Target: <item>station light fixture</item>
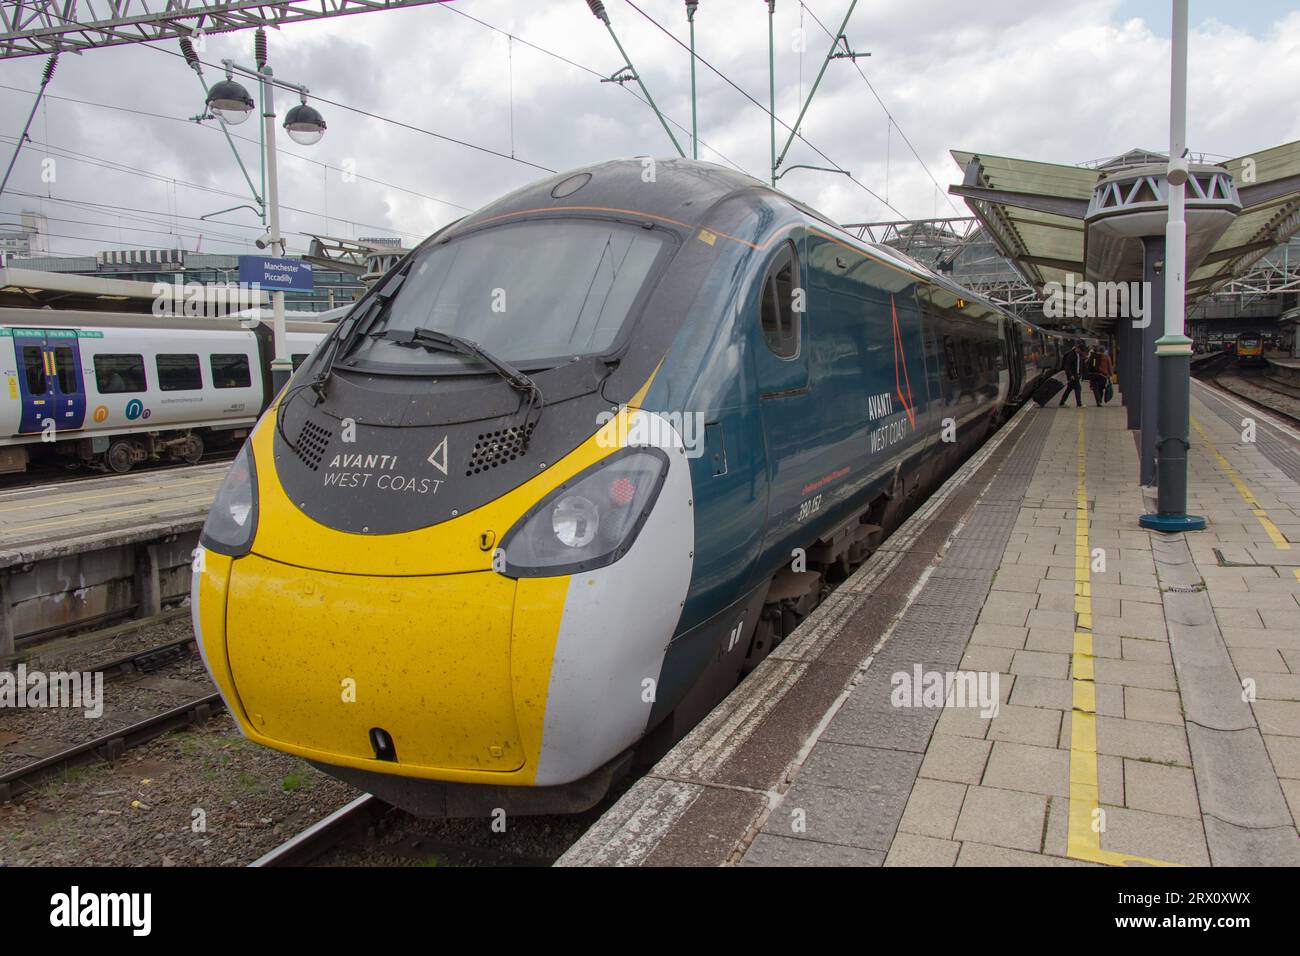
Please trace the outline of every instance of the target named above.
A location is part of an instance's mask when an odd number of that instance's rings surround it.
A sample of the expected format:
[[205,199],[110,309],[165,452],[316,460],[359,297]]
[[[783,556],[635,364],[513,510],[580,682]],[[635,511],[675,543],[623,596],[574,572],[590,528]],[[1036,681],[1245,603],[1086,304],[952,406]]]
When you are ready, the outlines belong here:
[[236,81],[229,73],[226,79],[218,82],[210,88],[207,99],[208,108],[229,125],[239,125],[248,119],[254,108],[254,101],[243,85]]
[[300,103],[289,110],[285,117],[283,126],[293,141],[304,146],[312,145],[320,141],[326,129],[325,120],[315,108],[307,104],[304,95]]

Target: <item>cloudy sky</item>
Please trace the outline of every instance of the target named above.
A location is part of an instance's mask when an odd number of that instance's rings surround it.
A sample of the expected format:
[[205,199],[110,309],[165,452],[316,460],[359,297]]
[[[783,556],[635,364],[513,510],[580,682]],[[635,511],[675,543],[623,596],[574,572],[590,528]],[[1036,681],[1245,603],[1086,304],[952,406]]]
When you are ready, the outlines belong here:
[[[306,249],[306,232],[346,237],[399,236],[409,246],[442,224],[546,173],[612,157],[675,152],[653,113],[626,88],[599,81],[623,65],[612,41],[582,0],[456,0],[447,4],[337,18],[270,32],[270,55],[277,77],[309,87],[330,128],[313,148],[278,137],[283,227],[293,252]],[[1072,164],[1139,147],[1163,149],[1168,141],[1169,3],[1158,0],[983,0],[862,0],[845,30],[854,49],[871,57],[832,62],[785,164],[828,165],[812,146],[856,177],[793,169],[780,186],[840,221],[874,221],[965,214],[964,206],[942,190],[959,178],[950,147]],[[203,91],[173,42],[64,55],[0,205],[0,223],[15,223],[19,209],[37,208],[49,217],[52,251],[65,256],[119,248],[186,248],[248,252],[262,229],[248,208],[197,218],[252,199],[216,123],[188,122],[202,107]],[[1194,151],[1227,158],[1300,138],[1300,12],[1280,0],[1191,0],[1189,144]],[[604,0],[619,37],[689,154],[689,55],[650,20],[685,41],[687,30],[682,0]],[[767,13],[763,0],[701,0],[696,22],[699,56],[764,105],[767,100]],[[766,113],[703,64],[699,66],[700,157],[766,177],[769,145]],[[777,0],[777,115],[792,125],[830,41],[844,15],[849,0]],[[7,158],[30,108],[44,60],[0,60],[0,156]],[[202,57],[208,82],[219,80],[221,58],[252,62],[252,31],[208,38]],[[237,146],[257,181],[256,123],[233,127]],[[53,157],[53,183],[41,179],[45,158]],[[276,102],[282,116],[294,99],[281,91]]]

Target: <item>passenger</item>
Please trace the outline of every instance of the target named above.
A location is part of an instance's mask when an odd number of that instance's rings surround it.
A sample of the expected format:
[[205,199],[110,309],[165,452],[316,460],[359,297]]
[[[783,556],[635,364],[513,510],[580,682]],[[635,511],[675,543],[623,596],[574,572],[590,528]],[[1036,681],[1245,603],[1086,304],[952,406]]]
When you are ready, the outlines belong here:
[[1106,403],[1110,397],[1107,393],[1110,385],[1113,372],[1113,362],[1103,346],[1094,346],[1088,357],[1088,371],[1090,384],[1094,397],[1096,405],[1100,406]]
[[1063,365],[1067,378],[1066,386],[1063,390],[1059,406],[1063,407],[1072,392],[1076,401],[1076,407],[1082,407],[1082,400],[1081,379],[1084,372],[1085,363],[1082,348],[1077,342],[1066,354]]

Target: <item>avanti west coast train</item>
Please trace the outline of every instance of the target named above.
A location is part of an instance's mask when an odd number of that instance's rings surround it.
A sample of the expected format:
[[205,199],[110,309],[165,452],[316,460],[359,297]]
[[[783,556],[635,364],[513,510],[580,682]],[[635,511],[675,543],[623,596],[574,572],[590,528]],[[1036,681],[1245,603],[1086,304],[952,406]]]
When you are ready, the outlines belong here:
[[[116,313],[0,308],[0,363],[5,399],[0,406],[0,473],[23,472],[32,458],[43,454],[69,465],[83,464],[122,474],[140,462],[164,458],[197,463],[208,444],[242,440],[273,397],[269,367],[274,354],[270,321],[238,318],[208,319]],[[333,327],[316,321],[287,323],[288,346],[299,364]]]
[[638,748],[661,748],[701,717],[815,605],[827,580],[846,573],[1060,360],[1062,343],[887,249],[858,242],[822,216],[749,177],[703,162],[660,160],[650,183],[639,159],[568,172],[519,190],[435,234],[384,277],[305,363],[239,455],[206,523],[193,589],[193,618],[209,670],[244,733],[257,743],[299,755],[369,791],[424,815],[580,810],[594,803]]

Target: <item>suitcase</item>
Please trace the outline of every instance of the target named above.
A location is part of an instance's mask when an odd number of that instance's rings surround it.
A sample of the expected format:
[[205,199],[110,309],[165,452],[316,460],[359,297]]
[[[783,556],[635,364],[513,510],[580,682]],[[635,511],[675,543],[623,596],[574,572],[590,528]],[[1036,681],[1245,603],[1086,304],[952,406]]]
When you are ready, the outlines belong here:
[[1040,384],[1035,390],[1033,394],[1033,400],[1040,406],[1044,406],[1064,388],[1063,383],[1055,378],[1049,378]]
[[1104,389],[1103,400],[1104,403],[1108,403],[1114,398],[1114,391],[1112,383],[1108,381],[1105,385]]

